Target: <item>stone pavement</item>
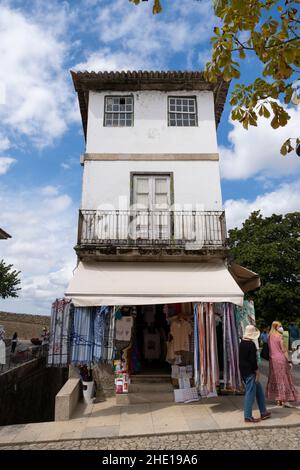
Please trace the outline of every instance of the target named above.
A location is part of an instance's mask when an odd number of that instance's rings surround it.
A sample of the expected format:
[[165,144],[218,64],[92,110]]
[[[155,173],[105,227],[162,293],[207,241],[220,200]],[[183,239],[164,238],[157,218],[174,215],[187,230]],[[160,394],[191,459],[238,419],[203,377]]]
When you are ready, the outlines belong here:
[[[34,423],[0,427],[0,448],[12,447],[33,448],[82,448],[90,446],[97,448],[120,448],[117,446],[142,446],[137,448],[162,448],[166,449],[175,443],[183,448],[201,448],[203,442],[207,448],[232,448],[230,446],[247,446],[233,448],[254,448],[258,445],[265,446],[260,448],[277,448],[281,446],[295,446],[299,448],[300,422],[300,408],[281,408],[269,402],[268,407],[272,412],[272,418],[255,424],[244,423],[243,414],[243,396],[220,396],[187,404],[165,403],[153,403],[119,406],[115,405],[115,398],[110,398],[105,401],[88,405],[80,403],[70,421]],[[263,374],[261,380],[264,386],[267,377]],[[181,443],[180,436],[185,436],[185,444]],[[254,416],[258,416],[258,410],[254,409]],[[298,381],[294,370],[293,374],[298,385]]]
[[[207,431],[235,431],[237,435],[243,430],[260,430],[268,436],[269,432],[262,431],[262,428],[272,429],[278,427],[300,426],[300,409],[283,408],[275,406],[269,406],[272,412],[272,418],[255,424],[244,423],[243,416],[243,396],[223,396],[212,399],[203,399],[199,402],[195,402],[187,404],[163,403],[144,404],[121,406],[116,406],[114,397],[102,402],[89,405],[80,404],[71,421],[35,423],[0,427],[0,446],[20,444],[35,444],[50,441],[57,442],[63,440],[109,439],[109,443],[114,438],[140,436],[157,436],[158,434],[207,433]],[[258,415],[257,409],[253,415]]]
[[17,450],[25,449],[34,450],[111,450],[127,450],[131,451],[136,450],[232,450],[300,450],[300,426],[296,427],[267,429],[247,429],[236,431],[226,431],[187,433],[169,434],[149,436],[115,438],[91,439],[82,439],[59,441],[6,445],[0,446],[0,450],[10,449]]

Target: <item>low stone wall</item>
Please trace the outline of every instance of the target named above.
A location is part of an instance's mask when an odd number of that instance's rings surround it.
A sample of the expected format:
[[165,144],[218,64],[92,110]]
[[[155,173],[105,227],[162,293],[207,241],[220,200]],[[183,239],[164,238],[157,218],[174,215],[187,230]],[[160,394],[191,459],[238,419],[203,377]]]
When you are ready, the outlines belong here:
[[0,375],[0,426],[4,425],[19,424],[33,422],[54,421],[55,397],[67,379],[67,369],[57,368],[48,368],[45,364],[45,358],[39,358],[28,362],[6,372]]
[[79,400],[81,391],[80,386],[80,378],[70,378],[58,393],[55,398],[55,421],[62,421],[69,420],[71,417],[73,412],[76,407]]

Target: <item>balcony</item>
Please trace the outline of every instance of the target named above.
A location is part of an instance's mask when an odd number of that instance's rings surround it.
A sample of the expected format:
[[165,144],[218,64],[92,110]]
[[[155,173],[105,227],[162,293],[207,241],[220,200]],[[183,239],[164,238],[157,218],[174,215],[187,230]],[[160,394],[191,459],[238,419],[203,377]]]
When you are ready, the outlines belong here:
[[163,255],[185,255],[206,254],[210,255],[226,251],[226,236],[225,215],[223,211],[202,211],[134,210],[81,210],[79,214],[78,241],[75,249],[80,259],[85,257],[92,258],[127,255]]

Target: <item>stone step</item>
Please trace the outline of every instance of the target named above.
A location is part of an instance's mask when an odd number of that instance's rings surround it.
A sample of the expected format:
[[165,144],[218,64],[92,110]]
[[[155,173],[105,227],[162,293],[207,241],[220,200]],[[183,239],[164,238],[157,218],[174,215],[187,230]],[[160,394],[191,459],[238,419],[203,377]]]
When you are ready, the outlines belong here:
[[170,403],[174,402],[174,392],[147,392],[143,393],[134,393],[120,394],[116,394],[116,405],[122,405],[150,403],[161,403],[166,402]]
[[130,383],[128,389],[129,393],[133,393],[162,392],[173,392],[173,387],[171,383],[171,382],[139,382],[135,383]]
[[149,375],[151,374],[142,374],[138,375],[132,375],[130,376],[131,380],[131,383],[170,383],[171,379],[170,375],[168,375],[164,374],[164,375],[155,374]]

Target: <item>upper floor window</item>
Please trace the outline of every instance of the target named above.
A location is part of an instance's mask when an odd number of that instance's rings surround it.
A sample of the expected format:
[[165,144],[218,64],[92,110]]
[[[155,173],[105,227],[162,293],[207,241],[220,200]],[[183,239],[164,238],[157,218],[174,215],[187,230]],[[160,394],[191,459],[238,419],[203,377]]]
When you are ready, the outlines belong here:
[[168,97],[168,126],[196,126],[197,124],[196,101],[196,97]]
[[104,126],[111,127],[127,127],[133,125],[133,96],[106,96],[105,99]]

